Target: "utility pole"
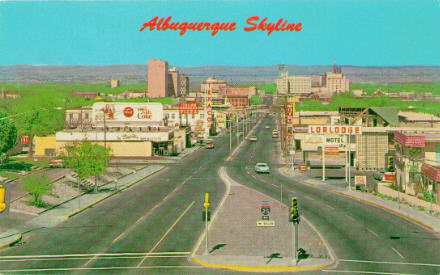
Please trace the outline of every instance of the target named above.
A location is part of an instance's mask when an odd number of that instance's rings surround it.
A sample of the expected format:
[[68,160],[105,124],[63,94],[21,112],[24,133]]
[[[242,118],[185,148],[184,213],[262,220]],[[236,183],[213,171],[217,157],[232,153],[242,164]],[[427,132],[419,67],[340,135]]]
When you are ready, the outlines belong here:
[[325,165],[325,137],[323,134],[322,139],[322,181],[325,181],[325,168],[326,170]]
[[233,127],[231,122],[231,118],[232,117],[228,116],[229,124],[228,124],[230,132],[229,130],[229,134],[230,136],[229,140],[229,144],[230,154],[232,151],[232,136],[233,130],[232,132]]
[[237,146],[238,148],[239,140],[239,126],[238,119],[238,115],[236,115],[235,118],[236,121],[235,125],[236,123],[236,128],[237,142]]

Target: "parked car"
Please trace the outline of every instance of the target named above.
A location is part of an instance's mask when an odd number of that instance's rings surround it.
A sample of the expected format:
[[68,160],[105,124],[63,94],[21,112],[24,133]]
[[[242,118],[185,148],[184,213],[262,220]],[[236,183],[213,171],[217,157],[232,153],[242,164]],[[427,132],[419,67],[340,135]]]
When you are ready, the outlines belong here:
[[257,163],[255,166],[255,172],[258,173],[270,173],[270,169],[268,165],[266,164],[268,163]]
[[258,141],[258,140],[257,136],[251,136],[250,138],[249,136],[249,141],[253,141],[254,142]]
[[49,163],[49,167],[54,168],[58,168],[56,167],[60,168],[64,167],[63,161],[62,159],[58,159],[56,160],[51,160]]
[[265,129],[270,129],[270,127],[271,126],[267,125],[266,124]]
[[212,143],[206,143],[205,148],[210,149],[214,149],[214,144]]

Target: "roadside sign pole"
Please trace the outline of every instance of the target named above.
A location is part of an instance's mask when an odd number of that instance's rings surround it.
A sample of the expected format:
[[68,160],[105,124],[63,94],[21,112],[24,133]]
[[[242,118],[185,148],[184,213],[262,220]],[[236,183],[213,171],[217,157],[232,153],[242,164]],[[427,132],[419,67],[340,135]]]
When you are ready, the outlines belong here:
[[295,223],[295,262],[297,265],[298,259],[298,245],[299,241],[298,234],[298,223]]
[[238,119],[238,115],[235,116],[236,124],[236,128],[237,142],[237,147],[239,143],[239,126]]
[[325,181],[325,168],[326,170],[325,165],[325,137],[323,134],[322,139],[322,181]]
[[350,135],[349,135],[347,135],[348,139],[348,154],[349,152],[348,159],[348,179],[349,191],[351,191],[351,142],[350,144],[351,140],[350,141],[351,137]]
[[347,152],[348,148],[348,144],[347,146],[348,140],[348,136],[345,136],[345,182],[348,183],[348,150]]
[[231,119],[229,116],[229,131],[230,129],[229,134],[230,134],[229,145],[230,152],[232,152],[232,138],[233,130],[232,132],[233,127],[231,123]]
[[204,204],[205,212],[205,229],[206,233],[205,238],[206,236],[205,243],[205,253],[206,255],[209,254],[208,247],[208,210],[210,206],[209,199],[209,193],[205,193],[205,200]]
[[283,198],[283,193],[282,190],[283,192],[282,188],[282,184],[281,182],[280,191],[280,201],[282,204]]

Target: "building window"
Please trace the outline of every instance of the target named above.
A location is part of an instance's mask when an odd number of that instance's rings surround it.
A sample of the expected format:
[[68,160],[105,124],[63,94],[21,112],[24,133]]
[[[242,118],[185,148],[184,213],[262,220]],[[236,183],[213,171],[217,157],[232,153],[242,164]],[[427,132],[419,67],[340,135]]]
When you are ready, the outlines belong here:
[[376,127],[377,125],[377,118],[373,118],[373,127]]
[[175,114],[172,114],[171,117],[173,119],[175,119]]
[[195,115],[193,113],[192,118],[193,119],[195,119]]
[[200,119],[204,119],[204,114],[200,114]]
[[87,119],[89,118],[89,114],[87,113],[86,112],[84,116],[86,120]]
[[73,113],[70,113],[69,116],[69,117],[72,121],[73,117]]

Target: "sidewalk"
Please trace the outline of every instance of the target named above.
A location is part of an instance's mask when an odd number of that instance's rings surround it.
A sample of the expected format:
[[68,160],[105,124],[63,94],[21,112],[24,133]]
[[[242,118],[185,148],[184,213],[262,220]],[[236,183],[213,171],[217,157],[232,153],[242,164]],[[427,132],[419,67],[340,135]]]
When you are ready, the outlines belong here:
[[[266,272],[312,270],[319,269],[334,263],[333,257],[326,246],[322,237],[308,221],[303,218],[299,226],[299,241],[298,248],[303,248],[308,256],[300,260],[297,264],[293,261],[292,226],[288,221],[288,208],[277,200],[240,184],[229,178],[224,167],[219,170],[219,176],[227,185],[226,196],[217,209],[208,227],[208,253],[206,253],[205,234],[200,238],[192,256],[193,261],[201,265],[214,268],[229,269],[239,271]],[[263,201],[267,202],[270,206],[269,219],[274,222],[274,226],[257,226],[257,221],[262,220],[261,206]]]
[[[309,185],[320,188],[324,188],[336,194],[345,196],[369,204],[405,218],[431,231],[440,232],[440,219],[429,215],[417,210],[408,207],[402,204],[380,198],[369,193],[354,190],[350,191],[346,188],[342,188],[338,186],[334,186],[331,182],[324,182],[320,180],[310,179],[300,172],[286,167],[283,167],[278,170],[283,176],[290,178],[295,178],[295,180],[303,183]],[[342,184],[344,181],[338,181]]]
[[[33,218],[20,225],[17,225],[0,234],[0,248],[8,247],[21,240],[22,234],[41,228],[53,227],[73,216],[117,193],[124,189],[128,188],[143,179],[160,171],[166,167],[157,165],[152,165],[124,177],[116,181],[117,191],[109,192],[87,193],[68,201]],[[113,189],[116,183],[112,182],[104,186],[109,189]]]

